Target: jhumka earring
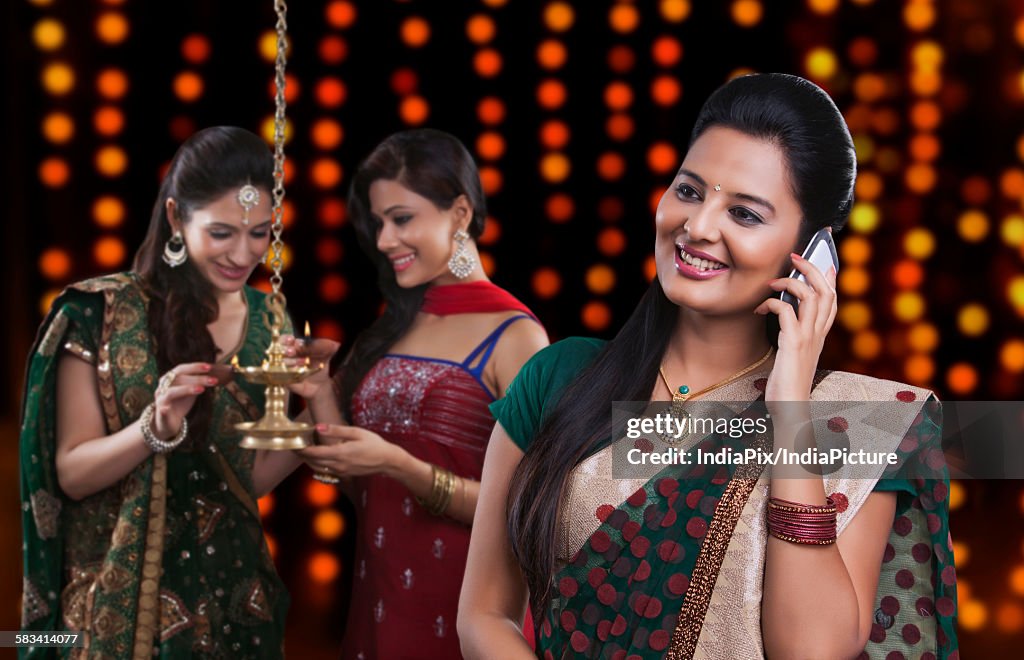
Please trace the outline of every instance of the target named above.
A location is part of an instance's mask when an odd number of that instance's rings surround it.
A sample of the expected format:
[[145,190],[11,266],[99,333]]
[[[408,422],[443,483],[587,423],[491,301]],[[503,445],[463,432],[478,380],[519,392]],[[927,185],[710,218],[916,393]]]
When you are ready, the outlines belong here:
[[180,266],[187,261],[188,255],[186,246],[180,231],[175,231],[170,239],[165,243],[165,247],[162,258],[165,263],[172,268]]
[[237,200],[244,210],[242,224],[248,227],[250,219],[248,214],[252,208],[259,204],[260,199],[259,190],[251,184],[247,184],[241,187],[237,195]]
[[451,273],[458,279],[464,279],[469,276],[475,267],[476,263],[475,259],[469,252],[465,242],[471,237],[465,230],[459,229],[454,233],[454,238],[457,243],[457,247],[448,262],[448,267]]

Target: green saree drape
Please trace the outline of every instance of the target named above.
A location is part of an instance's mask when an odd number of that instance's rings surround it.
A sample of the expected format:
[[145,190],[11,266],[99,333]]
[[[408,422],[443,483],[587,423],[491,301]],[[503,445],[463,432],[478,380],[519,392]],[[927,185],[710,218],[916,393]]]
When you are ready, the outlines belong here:
[[[564,561],[552,584],[554,599],[546,611],[533,613],[538,623],[537,654],[543,658],[763,658],[759,624],[766,538],[765,509],[769,492],[769,474],[758,465],[670,465],[648,478],[613,479],[611,444],[581,462],[572,474],[566,499],[562,504],[561,555]],[[839,502],[839,534],[873,490],[897,492],[897,508],[881,571],[870,639],[862,658],[954,658],[958,655],[955,628],[955,574],[948,525],[948,474],[940,460],[941,413],[925,390],[840,372],[819,372],[812,400],[892,402],[868,411],[888,410],[888,420],[871,419],[872,432],[901,457],[901,472],[825,476],[825,490]],[[547,348],[525,365],[505,398],[491,407],[497,419],[513,439],[526,450],[544,415],[570,380],[598,354],[601,343],[573,338]],[[758,401],[773,363],[712,394],[719,402],[753,402],[744,414],[759,416]],[[697,445],[706,453],[736,446],[736,441],[711,433]],[[856,441],[864,420],[837,417],[830,421]],[[762,436],[747,441],[769,449],[770,438]],[[650,441],[641,437],[635,446],[649,450]]]
[[[20,440],[24,575],[22,627],[23,631],[64,630],[81,632],[86,646],[73,649],[22,649],[22,657],[142,658],[163,657],[280,657],[288,596],[269,556],[253,492],[252,475],[255,453],[240,449],[233,424],[258,417],[263,406],[263,390],[239,380],[217,388],[206,437],[190,437],[174,452],[149,457],[115,486],[75,502],[61,492],[55,471],[56,377],[58,360],[67,352],[94,365],[107,433],[113,433],[134,421],[151,401],[159,378],[146,313],[147,300],[134,275],[125,272],[74,284],[59,295],[41,328],[29,357]],[[242,363],[259,363],[271,337],[263,321],[266,295],[246,288],[249,311],[244,339],[236,354]]]

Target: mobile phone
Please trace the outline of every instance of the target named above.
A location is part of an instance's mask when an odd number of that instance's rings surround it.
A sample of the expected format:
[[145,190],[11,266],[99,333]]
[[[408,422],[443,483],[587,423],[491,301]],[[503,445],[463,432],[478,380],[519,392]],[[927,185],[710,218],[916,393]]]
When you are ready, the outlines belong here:
[[[829,268],[833,266],[838,274],[839,264],[836,248],[830,231],[823,229],[815,233],[801,256],[820,270],[823,274],[827,274]],[[798,311],[799,300],[787,291],[781,291],[780,296],[781,300],[790,304],[794,307],[794,311]],[[789,276],[800,281],[806,282],[806,278],[799,270],[793,269]]]

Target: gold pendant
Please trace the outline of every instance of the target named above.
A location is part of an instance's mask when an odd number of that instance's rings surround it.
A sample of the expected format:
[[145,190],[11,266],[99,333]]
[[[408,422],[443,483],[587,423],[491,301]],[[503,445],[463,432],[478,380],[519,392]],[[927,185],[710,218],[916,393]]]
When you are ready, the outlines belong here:
[[[658,437],[666,444],[670,446],[674,446],[683,442],[688,436],[687,426],[690,415],[686,412],[684,404],[689,397],[685,395],[674,393],[671,405],[668,410],[671,420],[666,420],[667,427],[665,432]],[[675,429],[682,429],[682,431],[677,438]],[[673,420],[679,420],[678,424]]]

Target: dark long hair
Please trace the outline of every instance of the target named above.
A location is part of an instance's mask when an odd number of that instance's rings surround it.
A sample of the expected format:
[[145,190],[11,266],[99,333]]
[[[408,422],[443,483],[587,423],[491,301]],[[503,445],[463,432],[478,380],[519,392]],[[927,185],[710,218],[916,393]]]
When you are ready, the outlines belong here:
[[[192,213],[248,183],[268,192],[273,189],[273,157],[266,143],[253,133],[238,127],[222,126],[206,128],[192,135],[176,152],[163,179],[153,208],[147,233],[135,256],[133,270],[138,275],[149,298],[148,321],[151,334],[155,339],[156,358],[161,373],[181,363],[199,361],[214,362],[218,350],[206,326],[217,319],[218,307],[212,286],[189,260],[173,269],[162,261],[164,247],[172,233],[165,204],[169,198],[175,199],[177,219],[184,225],[190,222]],[[208,392],[202,396],[189,414],[189,421],[194,433],[201,434],[208,423],[211,400]]]
[[[536,608],[544,609],[551,599],[550,586],[555,569],[560,512],[571,470],[611,433],[610,403],[617,400],[648,400],[669,340],[678,319],[678,308],[667,297],[656,278],[620,331],[565,390],[550,414],[546,417],[512,479],[508,499],[508,534]],[[802,78],[781,74],[757,74],[737,78],[720,87],[704,104],[691,134],[690,146],[710,127],[727,127],[777,145],[784,154],[788,183],[803,213],[797,246],[804,244],[816,230],[830,225],[835,232],[845,224],[852,202],[856,160],[852,140],[839,109],[822,89]]]
[[379,287],[385,302],[385,308],[381,316],[357,337],[349,354],[344,360],[341,381],[342,411],[348,411],[353,393],[371,367],[410,327],[421,305],[427,285],[408,289],[398,286],[392,263],[377,249],[377,225],[370,212],[369,190],[372,183],[378,180],[394,181],[432,202],[438,209],[449,210],[460,196],[465,195],[474,212],[467,231],[474,240],[482,233],[486,216],[486,204],[478,171],[472,157],[461,142],[451,134],[433,129],[417,129],[395,133],[387,138],[361,163],[352,180],[348,200],[349,213],[362,249],[372,260],[377,270]]

